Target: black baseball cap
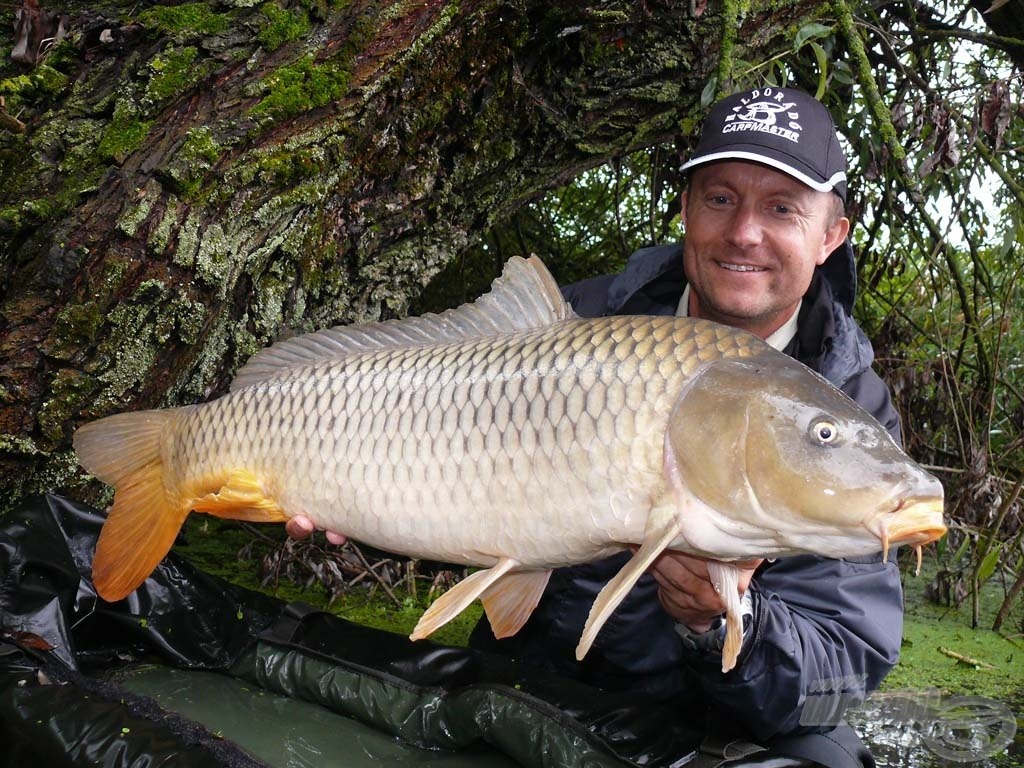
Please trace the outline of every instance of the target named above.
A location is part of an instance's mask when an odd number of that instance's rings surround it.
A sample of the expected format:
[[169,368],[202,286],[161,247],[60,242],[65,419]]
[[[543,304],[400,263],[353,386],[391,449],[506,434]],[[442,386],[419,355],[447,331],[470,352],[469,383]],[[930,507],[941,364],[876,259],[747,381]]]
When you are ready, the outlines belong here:
[[679,169],[685,171],[706,163],[724,160],[737,160],[761,163],[787,174],[816,190],[835,192],[845,203],[847,190],[846,163],[831,115],[825,106],[809,94],[797,89],[765,86],[731,95],[714,104],[703,124],[701,136],[693,156]]

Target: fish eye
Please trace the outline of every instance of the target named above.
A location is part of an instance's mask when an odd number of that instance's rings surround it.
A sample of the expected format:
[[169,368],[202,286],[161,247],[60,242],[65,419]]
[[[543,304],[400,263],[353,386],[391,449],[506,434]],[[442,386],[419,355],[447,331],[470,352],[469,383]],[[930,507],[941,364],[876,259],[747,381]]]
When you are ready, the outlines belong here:
[[837,441],[839,434],[836,424],[826,419],[819,419],[813,423],[810,431],[813,437],[821,444],[830,444]]

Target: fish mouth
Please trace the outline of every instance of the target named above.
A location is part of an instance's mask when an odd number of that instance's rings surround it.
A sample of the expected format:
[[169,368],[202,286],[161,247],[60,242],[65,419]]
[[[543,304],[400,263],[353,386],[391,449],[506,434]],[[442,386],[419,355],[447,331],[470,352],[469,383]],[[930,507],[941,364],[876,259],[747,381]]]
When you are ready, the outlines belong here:
[[907,544],[917,546],[921,546],[941,538],[948,531],[942,517],[944,506],[942,498],[927,498],[929,499],[904,500],[890,513],[896,516],[884,523],[883,544],[886,538],[891,545]]
[[942,497],[931,497],[922,499],[904,499],[890,512],[876,516],[868,527],[871,532],[878,537],[882,545],[883,558],[887,557],[890,546],[908,545],[915,549],[917,556],[917,570],[920,570],[922,558],[921,548],[945,535],[947,528],[943,521],[943,512],[944,506]]

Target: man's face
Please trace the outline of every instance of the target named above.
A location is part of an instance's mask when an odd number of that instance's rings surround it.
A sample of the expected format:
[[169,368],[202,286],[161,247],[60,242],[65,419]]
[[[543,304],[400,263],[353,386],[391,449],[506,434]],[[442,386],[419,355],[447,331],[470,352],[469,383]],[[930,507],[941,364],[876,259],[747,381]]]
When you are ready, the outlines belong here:
[[791,316],[810,283],[815,266],[822,264],[847,235],[850,222],[844,217],[835,218],[831,192],[818,192],[789,176],[761,164],[728,161],[700,166],[692,172],[689,189],[683,196],[682,220],[685,226],[684,266],[691,287],[690,314],[745,329],[763,338],[778,329]]

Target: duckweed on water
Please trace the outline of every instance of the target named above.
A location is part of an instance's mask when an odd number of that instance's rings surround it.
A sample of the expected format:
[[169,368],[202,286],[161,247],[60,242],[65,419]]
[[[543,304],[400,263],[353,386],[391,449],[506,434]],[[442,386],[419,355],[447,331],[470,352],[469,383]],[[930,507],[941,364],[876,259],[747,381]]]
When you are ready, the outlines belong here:
[[[994,632],[990,628],[1005,593],[995,579],[983,588],[981,619],[978,629],[970,627],[970,607],[966,603],[958,608],[937,605],[926,600],[924,594],[925,586],[936,576],[933,566],[924,569],[918,578],[908,574],[904,579],[905,611],[903,641],[900,662],[883,684],[883,690],[917,690],[938,689],[946,693],[982,695],[1000,699],[1019,696],[1024,689],[1024,636],[1020,633],[1024,612],[1019,604],[1002,632]],[[977,666],[957,658],[953,654],[981,662]]]

